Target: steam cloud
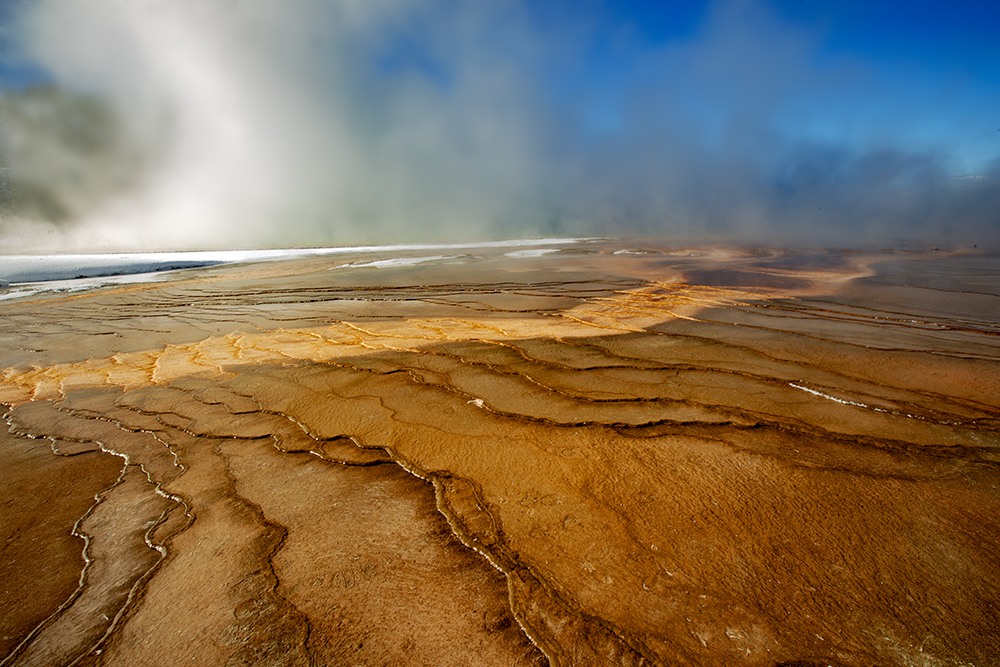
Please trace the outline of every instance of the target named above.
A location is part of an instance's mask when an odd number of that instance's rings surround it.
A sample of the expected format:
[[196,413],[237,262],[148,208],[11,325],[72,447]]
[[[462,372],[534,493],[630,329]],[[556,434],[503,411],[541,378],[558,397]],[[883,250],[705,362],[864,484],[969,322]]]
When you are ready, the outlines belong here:
[[[5,92],[0,102],[1,240],[9,250],[188,248],[315,245],[560,235],[725,236],[855,242],[902,237],[1000,243],[1000,137],[980,114],[937,90],[928,96],[879,79],[863,62],[816,57],[821,36],[782,21],[760,3],[735,0],[712,5],[694,35],[655,46],[599,28],[600,12],[572,12],[553,30],[527,2],[361,1],[280,3],[188,0],[121,2],[87,1],[19,4],[4,29],[8,53],[44,68],[54,82],[46,87]],[[952,126],[918,140],[934,118],[983,134],[982,142],[955,143]],[[602,50],[628,67],[602,73],[593,52]]]

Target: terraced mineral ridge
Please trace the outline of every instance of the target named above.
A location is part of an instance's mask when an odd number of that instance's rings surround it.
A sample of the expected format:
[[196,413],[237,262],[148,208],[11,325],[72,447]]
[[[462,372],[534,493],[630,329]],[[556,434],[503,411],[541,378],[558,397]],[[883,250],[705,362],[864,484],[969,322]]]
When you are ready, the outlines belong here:
[[160,281],[46,293],[0,301],[0,395],[9,429],[1,438],[0,654],[7,665],[487,665],[898,666],[997,665],[1000,652],[1000,274],[997,257],[975,250],[846,252],[590,241],[527,252],[500,248],[423,258],[404,250],[188,270]]

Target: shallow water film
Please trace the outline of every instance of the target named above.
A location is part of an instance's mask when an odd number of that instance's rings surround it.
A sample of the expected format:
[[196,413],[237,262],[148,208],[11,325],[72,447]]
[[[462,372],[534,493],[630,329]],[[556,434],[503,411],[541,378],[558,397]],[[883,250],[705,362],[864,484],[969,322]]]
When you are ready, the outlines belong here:
[[550,252],[497,249],[428,257],[403,249],[176,272],[159,281],[0,300],[0,395],[7,424],[1,436],[0,660],[6,665],[746,665],[996,665],[1000,649],[1000,273],[997,257],[973,250],[888,249],[869,252],[680,246],[648,241],[564,243]]

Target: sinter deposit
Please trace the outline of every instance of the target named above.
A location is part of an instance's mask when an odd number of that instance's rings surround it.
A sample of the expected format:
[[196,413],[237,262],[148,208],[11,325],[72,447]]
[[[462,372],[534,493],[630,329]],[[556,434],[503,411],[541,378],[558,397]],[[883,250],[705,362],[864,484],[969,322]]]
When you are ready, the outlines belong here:
[[976,251],[819,251],[582,241],[531,249],[392,250],[194,269],[143,282],[71,291],[40,290],[0,302],[0,395],[9,429],[0,439],[3,558],[0,562],[0,659],[7,665],[761,665],[904,666],[993,665],[1000,654],[1000,278],[995,257]]

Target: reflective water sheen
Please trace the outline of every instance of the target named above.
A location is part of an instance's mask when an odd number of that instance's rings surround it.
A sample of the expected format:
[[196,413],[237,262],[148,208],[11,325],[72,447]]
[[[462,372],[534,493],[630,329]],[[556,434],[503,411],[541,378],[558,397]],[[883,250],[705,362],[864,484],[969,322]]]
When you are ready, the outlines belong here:
[[6,300],[0,322],[0,395],[10,429],[0,440],[3,459],[0,654],[5,665],[252,664],[571,665],[987,665],[997,658],[1000,588],[1000,264],[995,256],[972,250],[793,250],[590,241],[561,244],[556,252],[507,254],[500,247],[431,258],[403,249],[184,271],[171,280]]

